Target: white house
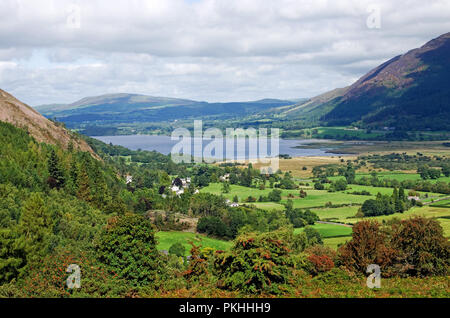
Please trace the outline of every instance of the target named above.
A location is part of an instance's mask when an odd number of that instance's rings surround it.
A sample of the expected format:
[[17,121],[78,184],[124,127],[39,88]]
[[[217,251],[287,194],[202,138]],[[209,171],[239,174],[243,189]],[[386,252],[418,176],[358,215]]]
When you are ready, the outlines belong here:
[[[184,179],[180,179],[182,184],[182,186],[180,187],[176,185],[175,184],[175,180],[172,181],[171,191],[177,193],[175,194],[180,195],[184,193],[185,191],[185,189],[189,188],[189,187],[191,183],[191,178],[182,178]],[[197,189],[195,193],[199,193]]]
[[237,207],[241,206],[238,204],[240,203],[232,202],[228,199],[227,198],[226,203],[229,207]]
[[127,175],[126,178],[126,184],[128,184],[132,183],[133,179],[134,178],[130,175]]

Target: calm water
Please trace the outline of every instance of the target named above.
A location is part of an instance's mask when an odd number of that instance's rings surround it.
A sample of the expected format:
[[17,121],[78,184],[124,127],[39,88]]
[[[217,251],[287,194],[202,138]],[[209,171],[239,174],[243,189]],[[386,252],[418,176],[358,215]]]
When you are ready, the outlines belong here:
[[[108,136],[92,137],[106,143],[123,146],[132,150],[139,150],[137,149],[152,151],[156,151],[166,155],[172,152],[172,148],[180,141],[172,140],[170,136],[135,135],[134,135],[127,136]],[[320,156],[334,156],[338,155],[325,152],[331,148],[304,149],[299,149],[295,147],[314,142],[322,142],[319,140],[291,140],[279,139],[279,154],[286,154],[295,157]],[[248,145],[248,140],[246,144],[245,158],[254,159],[254,156],[249,156]],[[203,140],[203,145],[205,146],[211,143],[211,140]],[[269,158],[271,154],[270,141],[267,152]],[[235,155],[235,159],[243,159],[241,155]],[[238,154],[237,147],[237,142],[235,142],[235,153]],[[224,156],[228,159],[233,159],[228,156]],[[224,146],[224,154],[226,151],[226,146]],[[226,139],[223,139],[224,145]],[[199,156],[196,152],[194,155]]]

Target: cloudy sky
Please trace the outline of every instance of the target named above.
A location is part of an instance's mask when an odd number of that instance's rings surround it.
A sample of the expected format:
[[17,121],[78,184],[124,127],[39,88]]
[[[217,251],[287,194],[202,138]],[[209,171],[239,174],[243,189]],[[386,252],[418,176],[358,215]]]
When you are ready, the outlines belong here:
[[32,106],[46,103],[73,102],[84,97],[119,92],[185,98],[209,101],[241,101],[265,98],[279,98],[283,99],[309,97],[350,84],[372,68],[390,58],[422,45],[429,40],[450,31],[450,0],[369,0],[124,0],[0,0],[0,87]]

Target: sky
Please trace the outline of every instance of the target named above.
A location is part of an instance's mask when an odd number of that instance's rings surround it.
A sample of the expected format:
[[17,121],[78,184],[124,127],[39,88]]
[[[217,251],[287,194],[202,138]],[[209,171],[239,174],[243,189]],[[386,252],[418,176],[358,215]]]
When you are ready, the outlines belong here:
[[31,106],[56,103],[72,103],[84,97],[115,93],[130,93],[190,99],[209,102],[258,100],[264,98],[290,99],[312,97],[338,87],[345,87],[386,60],[420,46],[439,35],[450,32],[450,0],[229,0],[0,0],[0,87]]

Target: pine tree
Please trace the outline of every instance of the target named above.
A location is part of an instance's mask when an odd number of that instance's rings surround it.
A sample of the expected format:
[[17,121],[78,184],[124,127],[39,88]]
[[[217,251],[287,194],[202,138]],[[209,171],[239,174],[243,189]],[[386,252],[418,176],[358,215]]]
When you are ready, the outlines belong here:
[[90,186],[89,177],[87,173],[85,168],[83,167],[79,173],[78,175],[77,182],[78,188],[77,197],[81,199],[88,202],[92,201],[91,189]]
[[24,247],[23,240],[20,240],[20,237],[16,227],[12,227],[10,228],[0,229],[0,284],[9,282],[13,279],[18,277],[22,269],[26,264]]
[[60,170],[59,165],[59,161],[56,152],[52,148],[48,162],[48,166],[49,178],[47,182],[51,188],[55,188],[59,189],[63,187],[65,183],[65,179],[62,171]]
[[33,193],[30,197],[23,205],[21,218],[19,224],[19,230],[22,237],[26,254],[27,263],[35,262],[39,262],[40,258],[46,253],[50,236],[52,232],[52,226],[53,224],[49,210],[48,210],[42,197],[39,193]]
[[222,191],[224,193],[229,193],[230,191],[230,186],[228,182],[224,182],[223,184]]

